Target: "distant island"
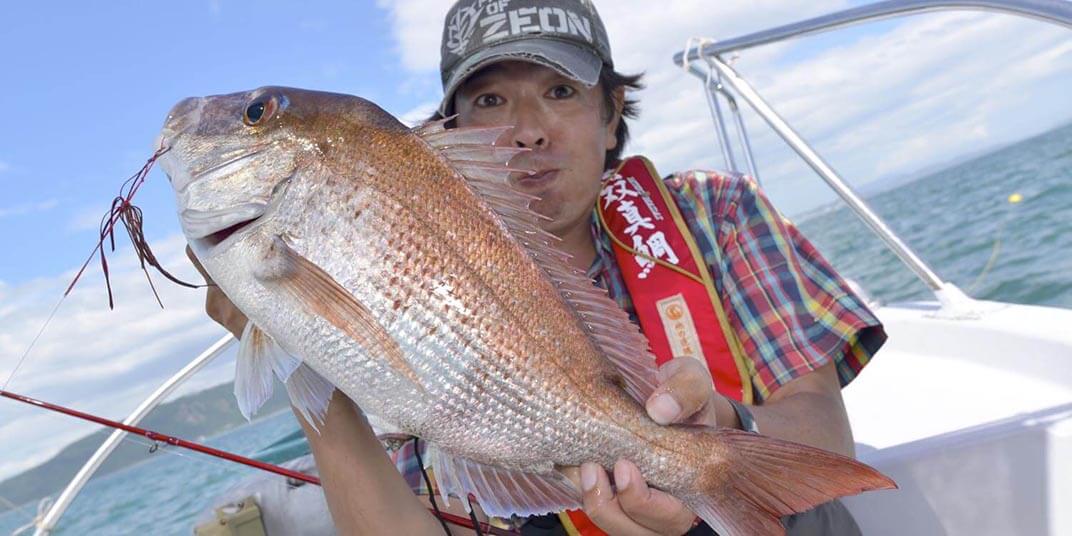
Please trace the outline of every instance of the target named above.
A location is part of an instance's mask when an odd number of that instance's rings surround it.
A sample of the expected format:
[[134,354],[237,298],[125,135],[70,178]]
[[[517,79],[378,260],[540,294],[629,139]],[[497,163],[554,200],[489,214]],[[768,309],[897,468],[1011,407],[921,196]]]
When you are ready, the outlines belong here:
[[[226,383],[164,403],[151,412],[138,426],[197,442],[247,423],[238,410],[233,391],[233,383]],[[80,468],[112,432],[111,428],[103,428],[70,444],[46,462],[1,482],[4,497],[18,506],[50,495],[58,495]],[[124,440],[101,466],[94,477],[99,477],[147,460],[155,456],[142,444]],[[289,400],[283,387],[277,383],[272,396],[257,413],[257,420],[289,408]],[[0,503],[0,514],[11,509],[7,504]]]

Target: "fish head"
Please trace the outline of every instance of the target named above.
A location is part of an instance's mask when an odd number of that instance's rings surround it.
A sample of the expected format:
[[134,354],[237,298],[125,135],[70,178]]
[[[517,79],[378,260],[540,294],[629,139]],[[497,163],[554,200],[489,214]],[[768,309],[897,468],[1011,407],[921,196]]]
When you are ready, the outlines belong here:
[[182,229],[198,258],[205,257],[234,243],[272,213],[286,195],[289,184],[300,171],[312,169],[338,157],[341,150],[352,144],[354,126],[372,126],[383,119],[371,110],[375,105],[353,96],[279,87],[264,87],[255,90],[224,95],[187,98],[175,105],[169,113],[158,139],[158,146],[168,148],[159,160],[174,190]]

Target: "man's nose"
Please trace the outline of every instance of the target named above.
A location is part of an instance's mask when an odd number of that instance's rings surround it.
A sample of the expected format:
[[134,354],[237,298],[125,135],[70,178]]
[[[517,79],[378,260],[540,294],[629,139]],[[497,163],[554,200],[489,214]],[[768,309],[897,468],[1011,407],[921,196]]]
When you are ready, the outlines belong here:
[[538,112],[530,110],[518,110],[514,118],[515,127],[513,131],[513,143],[517,148],[544,149],[548,147],[550,142],[548,130],[545,125],[543,119]]

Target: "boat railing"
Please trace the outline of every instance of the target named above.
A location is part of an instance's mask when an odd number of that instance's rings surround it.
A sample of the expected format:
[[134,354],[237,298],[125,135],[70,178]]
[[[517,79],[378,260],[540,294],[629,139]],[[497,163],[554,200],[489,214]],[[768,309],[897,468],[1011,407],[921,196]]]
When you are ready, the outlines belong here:
[[[87,482],[121,442],[128,432],[116,429],[101,445],[72,479],[43,516],[36,522],[35,536],[49,535],[59,520]],[[184,382],[229,348],[237,340],[231,335],[227,333],[162,384],[133,411],[122,423],[135,426]]]
[[674,55],[672,61],[703,81],[705,94],[711,111],[722,155],[729,169],[739,172],[722,108],[722,101],[726,102],[737,126],[739,147],[748,165],[747,172],[759,181],[752,149],[737,104],[737,98],[744,100],[834,191],[865,224],[936,296],[945,309],[962,311],[970,299],[952,284],[945,281],[910,248],[893,231],[841,177],[773,108],[731,65],[731,60],[723,56],[748,48],[888,18],[935,11],[960,10],[982,10],[1024,16],[1062,25],[1072,29],[1072,2],[1065,0],[889,0],[861,6],[725,40],[691,39],[683,51]]

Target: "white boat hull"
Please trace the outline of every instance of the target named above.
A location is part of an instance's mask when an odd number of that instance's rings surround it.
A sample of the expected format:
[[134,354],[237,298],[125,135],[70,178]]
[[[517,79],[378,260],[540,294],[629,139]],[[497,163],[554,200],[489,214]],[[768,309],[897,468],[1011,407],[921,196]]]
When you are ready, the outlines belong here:
[[1072,310],[978,302],[983,314],[971,319],[937,318],[936,307],[887,307],[876,311],[887,325],[891,341],[844,393],[858,446],[858,457],[897,480],[900,490],[870,493],[845,500],[866,535],[1072,535],[1072,334]]

